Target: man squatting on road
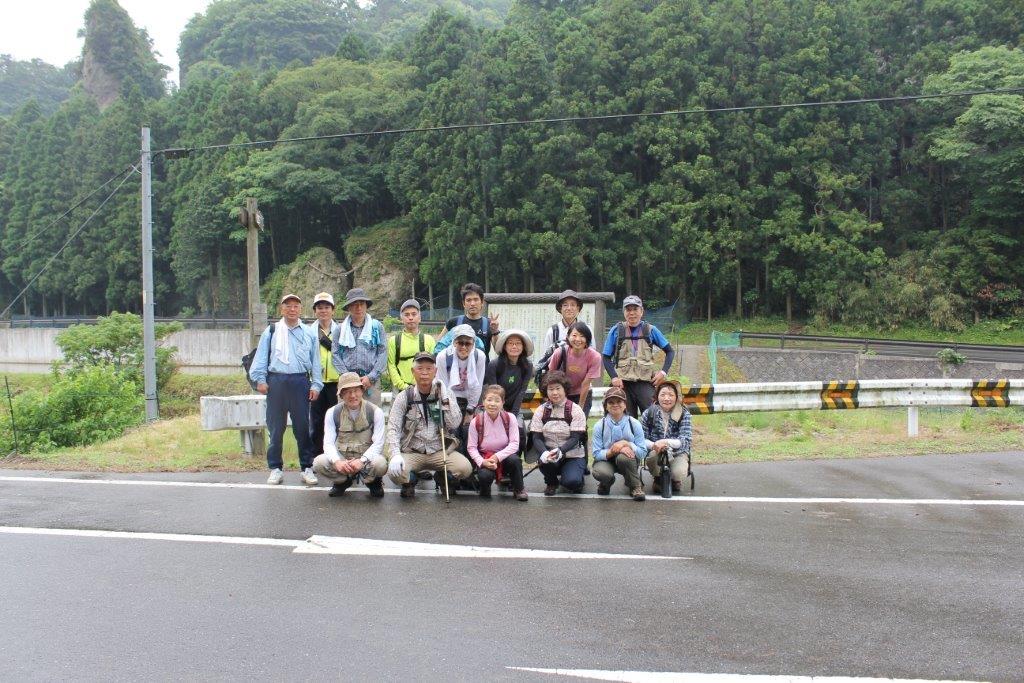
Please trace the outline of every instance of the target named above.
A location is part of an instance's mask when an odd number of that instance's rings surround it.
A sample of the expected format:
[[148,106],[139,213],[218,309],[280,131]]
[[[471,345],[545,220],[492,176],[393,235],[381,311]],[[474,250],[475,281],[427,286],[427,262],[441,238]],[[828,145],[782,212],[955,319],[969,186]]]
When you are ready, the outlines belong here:
[[[457,451],[458,440],[451,436],[462,424],[462,415],[457,402],[444,385],[436,379],[436,364],[432,354],[423,351],[414,357],[413,364],[414,385],[395,395],[387,424],[387,438],[391,455],[387,473],[392,481],[401,486],[400,496],[412,499],[415,495],[415,483],[410,479],[413,473],[428,471],[435,473],[438,481],[445,468],[446,457],[448,474],[455,479],[451,490],[458,490],[458,483],[472,475],[472,465],[466,457]],[[444,423],[446,451],[442,449],[442,437],[439,428],[442,418]]]
[[313,469],[316,474],[332,481],[331,497],[340,496],[359,476],[367,486],[372,497],[382,498],[384,493],[382,478],[387,471],[388,464],[384,456],[385,422],[383,410],[365,399],[363,385],[360,378],[354,373],[346,373],[340,376],[338,383],[338,403],[328,411],[323,428],[324,434],[322,443],[323,453],[314,459]]

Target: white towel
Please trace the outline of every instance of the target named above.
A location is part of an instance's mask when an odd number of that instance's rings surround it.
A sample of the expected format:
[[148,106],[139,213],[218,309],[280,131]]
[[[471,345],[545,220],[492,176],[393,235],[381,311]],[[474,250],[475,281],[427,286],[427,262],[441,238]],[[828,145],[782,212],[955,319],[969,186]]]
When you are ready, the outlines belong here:
[[[351,316],[346,316],[340,326],[338,340],[339,346],[350,348],[355,348],[356,344],[356,340],[352,331]],[[372,345],[372,337],[374,324],[374,320],[370,314],[366,314],[364,325],[360,334],[359,339],[368,345]]]
[[[454,346],[450,346],[444,351],[450,354],[453,358],[452,368],[448,377],[448,386],[453,389],[457,389],[461,391],[467,391],[478,384],[478,374],[477,370],[478,360],[478,355],[483,353],[474,347],[469,357],[465,362],[467,366],[467,379],[465,385],[461,384],[460,361],[458,357]],[[442,361],[446,364],[447,360]]]
[[290,363],[290,350],[289,329],[283,317],[275,324],[273,347],[275,356],[279,359],[282,364],[287,365]]

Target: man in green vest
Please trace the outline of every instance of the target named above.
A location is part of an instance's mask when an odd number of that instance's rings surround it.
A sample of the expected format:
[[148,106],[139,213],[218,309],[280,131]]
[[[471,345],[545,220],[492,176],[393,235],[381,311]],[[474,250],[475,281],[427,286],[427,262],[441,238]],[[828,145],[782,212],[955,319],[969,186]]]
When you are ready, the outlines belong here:
[[383,452],[385,440],[385,420],[383,411],[377,406],[364,399],[363,381],[355,372],[341,374],[338,381],[338,393],[339,403],[327,412],[324,423],[323,453],[313,460],[313,472],[333,482],[328,496],[334,497],[342,495],[360,475],[372,497],[381,498],[384,494],[382,478],[387,471],[388,464]]
[[416,383],[412,371],[413,358],[420,352],[432,353],[436,343],[435,338],[420,331],[421,309],[419,302],[415,299],[408,299],[402,305],[400,311],[403,331],[389,338],[387,352],[387,368],[394,392],[398,392]]

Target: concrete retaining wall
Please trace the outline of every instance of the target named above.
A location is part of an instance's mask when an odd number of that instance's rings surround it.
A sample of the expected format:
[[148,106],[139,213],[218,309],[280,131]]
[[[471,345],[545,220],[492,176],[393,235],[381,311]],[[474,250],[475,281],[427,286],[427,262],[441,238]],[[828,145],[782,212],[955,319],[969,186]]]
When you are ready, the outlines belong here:
[[[842,379],[878,379],[947,378],[970,379],[1024,378],[1024,365],[969,361],[959,366],[944,366],[936,360],[866,355],[852,352],[740,348],[718,349],[719,358],[724,358],[742,374],[743,378],[730,378],[730,381],[755,382],[783,382]],[[720,360],[719,381],[722,373]]]

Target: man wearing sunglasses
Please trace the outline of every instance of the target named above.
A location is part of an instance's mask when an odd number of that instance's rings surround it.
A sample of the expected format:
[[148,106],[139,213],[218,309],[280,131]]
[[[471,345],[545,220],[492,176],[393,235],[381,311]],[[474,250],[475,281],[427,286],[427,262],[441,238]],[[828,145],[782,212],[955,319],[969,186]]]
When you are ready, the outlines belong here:
[[461,324],[452,329],[453,343],[438,354],[436,359],[437,377],[456,399],[463,415],[462,427],[458,435],[462,444],[467,442],[464,432],[479,403],[486,371],[486,355],[475,346],[476,333],[469,324]]

